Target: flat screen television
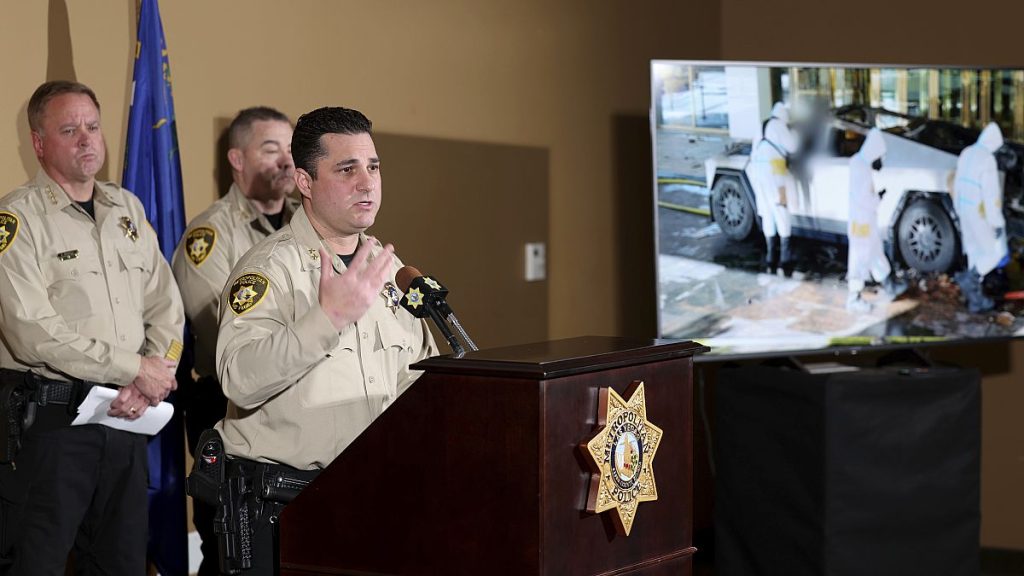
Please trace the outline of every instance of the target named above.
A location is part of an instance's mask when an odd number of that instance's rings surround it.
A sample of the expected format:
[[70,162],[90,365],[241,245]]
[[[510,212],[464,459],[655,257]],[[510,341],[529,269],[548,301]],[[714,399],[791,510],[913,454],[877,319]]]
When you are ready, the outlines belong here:
[[[659,336],[698,340],[719,355],[778,355],[1024,336],[1024,70],[913,66],[656,60],[651,63],[651,121],[654,156]],[[979,136],[990,123],[997,127],[1004,143],[992,147],[992,127],[980,144]],[[885,145],[880,169],[871,156],[877,141]]]

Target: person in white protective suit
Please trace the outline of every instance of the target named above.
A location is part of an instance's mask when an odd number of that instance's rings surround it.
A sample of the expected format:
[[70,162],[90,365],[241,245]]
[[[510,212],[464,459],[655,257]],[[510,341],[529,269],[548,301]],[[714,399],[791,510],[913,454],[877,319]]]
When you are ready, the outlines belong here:
[[991,122],[983,130],[976,143],[964,149],[958,159],[953,193],[954,207],[960,221],[961,233],[961,242],[967,261],[966,269],[956,275],[956,279],[966,300],[969,312],[975,313],[990,310],[994,307],[994,301],[982,293],[981,280],[993,270],[1002,265],[1008,253],[1002,204],[1002,188],[994,154],[1004,143],[1001,131],[996,123]]
[[[755,144],[747,170],[748,177],[754,190],[758,214],[761,218],[761,225],[767,246],[764,263],[768,273],[774,273],[777,266],[781,266],[788,276],[792,271],[792,255],[790,251],[791,221],[787,203],[795,198],[796,188],[794,179],[788,168],[787,159],[798,150],[798,137],[788,126],[789,118],[787,109],[782,102],[776,102],[772,110],[772,115],[763,126],[763,138]],[[777,234],[780,239],[780,254],[777,262],[774,239]]]
[[892,268],[884,251],[882,235],[878,227],[877,216],[880,199],[873,180],[873,170],[880,170],[882,157],[886,152],[886,145],[879,129],[870,130],[860,149],[850,160],[849,177],[848,265],[847,270],[848,293],[847,310],[858,312],[871,310],[871,304],[863,299],[862,292],[868,280],[884,283],[884,288],[889,297],[893,298],[904,292],[907,286],[895,280]]

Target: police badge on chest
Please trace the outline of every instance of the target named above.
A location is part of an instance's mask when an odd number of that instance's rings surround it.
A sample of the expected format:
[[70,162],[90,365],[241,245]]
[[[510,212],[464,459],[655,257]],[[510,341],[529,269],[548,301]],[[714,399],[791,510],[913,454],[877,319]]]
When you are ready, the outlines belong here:
[[119,224],[126,238],[130,239],[134,244],[139,238],[138,228],[130,217],[124,216],[120,218]]
[[402,295],[391,281],[385,282],[385,285],[381,292],[381,297],[385,300],[387,308],[396,314]]

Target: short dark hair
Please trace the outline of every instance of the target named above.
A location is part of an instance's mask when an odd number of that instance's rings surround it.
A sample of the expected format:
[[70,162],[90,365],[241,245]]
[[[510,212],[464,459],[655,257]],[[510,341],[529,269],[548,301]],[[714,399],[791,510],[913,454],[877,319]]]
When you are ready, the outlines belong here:
[[27,112],[30,129],[38,132],[47,105],[53,99],[64,94],[83,94],[89,96],[99,112],[100,104],[93,90],[84,84],[72,81],[59,80],[45,82],[34,91],[28,103]]
[[326,155],[321,139],[323,134],[344,134],[349,135],[372,134],[372,123],[360,111],[339,107],[323,107],[300,116],[294,129],[291,145],[295,167],[305,170],[312,178],[316,179],[316,163]]
[[257,106],[241,110],[232,121],[228,129],[228,144],[229,148],[241,148],[245,143],[249,135],[249,131],[254,123],[260,121],[278,121],[286,123],[292,126],[291,120],[283,113],[273,108],[264,106]]

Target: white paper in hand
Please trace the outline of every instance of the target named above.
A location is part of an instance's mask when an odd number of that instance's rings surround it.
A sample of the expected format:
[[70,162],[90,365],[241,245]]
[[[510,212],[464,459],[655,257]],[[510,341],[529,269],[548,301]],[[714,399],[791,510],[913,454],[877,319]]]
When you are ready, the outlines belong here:
[[101,386],[93,386],[78,410],[78,415],[71,425],[98,424],[121,430],[147,435],[154,435],[162,429],[173,415],[174,409],[172,405],[166,402],[160,402],[157,406],[148,408],[142,416],[134,420],[117,417],[111,417],[107,413],[113,400],[117,397],[119,391]]

